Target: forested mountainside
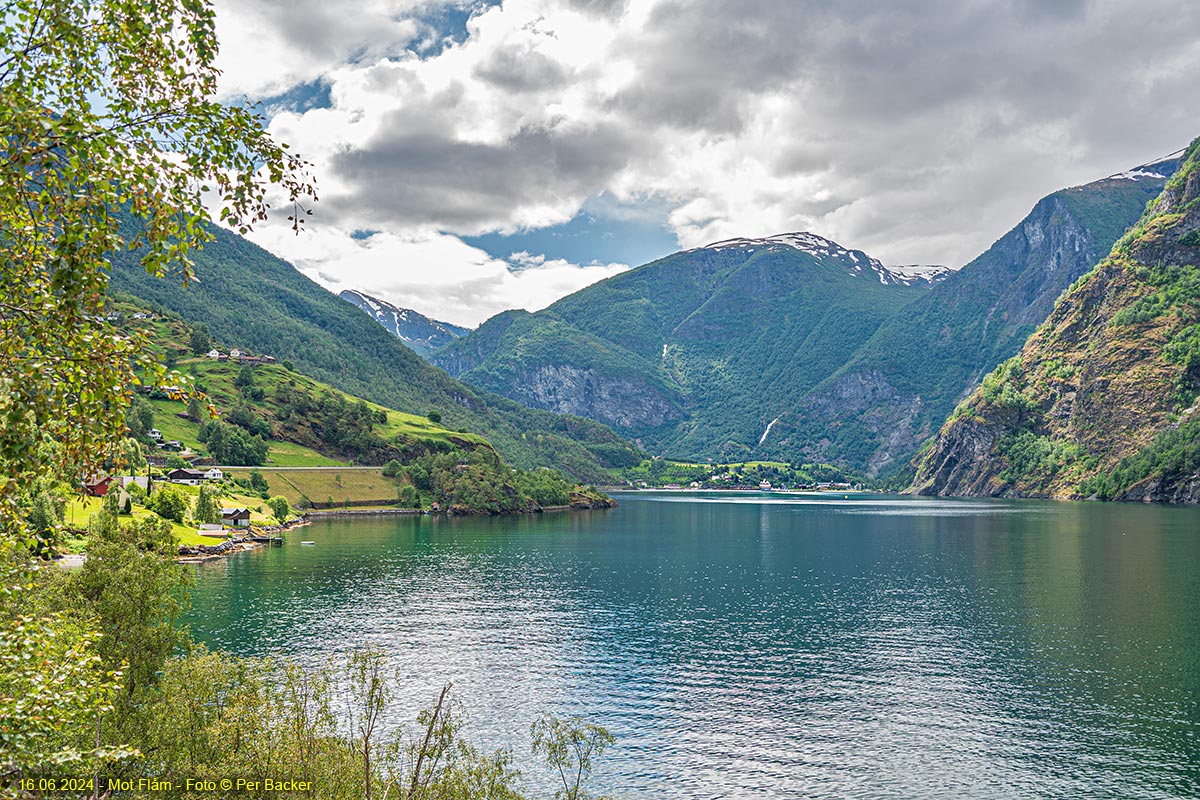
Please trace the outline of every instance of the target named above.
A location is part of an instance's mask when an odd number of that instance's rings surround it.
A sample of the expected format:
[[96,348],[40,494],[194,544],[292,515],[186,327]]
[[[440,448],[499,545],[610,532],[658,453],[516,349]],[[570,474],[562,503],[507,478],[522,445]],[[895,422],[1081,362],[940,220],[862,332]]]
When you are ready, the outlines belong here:
[[774,418],[795,405],[803,394],[834,372],[897,310],[926,293],[940,275],[930,277],[890,271],[872,257],[811,234],[801,233],[758,239],[736,239],[678,253],[590,286],[537,313],[507,311],[435,354],[432,361],[467,382],[536,407],[585,416],[613,425],[656,452],[675,456],[729,460],[753,453]]
[[926,494],[1085,497],[1183,502],[1200,502],[1200,426],[1196,414],[1200,383],[1200,142],[1198,138],[1188,149],[1182,165],[1136,225],[1118,241],[1107,258],[1073,285],[1021,351],[992,372],[942,427],[931,449],[921,457],[914,489]]
[[1038,201],[1028,216],[981,255],[885,322],[845,365],[803,397],[796,406],[784,413],[754,453],[755,457],[828,461],[875,475],[906,466],[922,442],[931,437],[953,409],[987,372],[1015,353],[1050,312],[1055,300],[1072,282],[1091,269],[1139,217],[1181,162],[1174,157],[1084,185],[1056,192]]
[[423,358],[428,358],[432,352],[469,333],[470,329],[429,318],[412,309],[400,307],[361,291],[343,289],[338,296],[361,309]]
[[292,363],[302,372],[346,392],[390,408],[422,416],[436,410],[446,426],[486,436],[506,460],[518,467],[558,467],[585,481],[610,480],[610,468],[636,463],[641,459],[635,448],[602,424],[583,418],[558,415],[531,408],[465,385],[427,363],[361,311],[299,273],[293,266],[229,231],[214,229],[214,239],[195,255],[196,280],[186,287],[176,277],[151,277],[138,265],[136,254],[122,253],[115,258],[109,286],[151,306],[174,312],[191,324],[203,323],[213,336]]
[[1180,162],[1170,158],[1046,197],[1013,229],[961,270],[894,268],[810,234],[785,235],[762,240],[733,240],[679,253],[584,289],[537,313],[506,312],[434,354],[431,360],[465,381],[533,406],[586,416],[611,424],[657,453],[684,458],[728,460],[734,458],[826,462],[880,476],[903,467],[985,373],[1016,352],[1070,283],[1093,267],[1138,217]]

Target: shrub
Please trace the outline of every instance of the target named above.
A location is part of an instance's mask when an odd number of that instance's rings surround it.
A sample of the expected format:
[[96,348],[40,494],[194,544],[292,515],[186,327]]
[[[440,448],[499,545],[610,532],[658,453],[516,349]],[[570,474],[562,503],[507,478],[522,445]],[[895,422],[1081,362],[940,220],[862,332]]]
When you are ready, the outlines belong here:
[[274,517],[281,523],[285,523],[290,515],[290,508],[287,499],[281,496],[276,496],[271,498],[267,501],[267,505],[271,510]]
[[185,497],[173,487],[168,486],[154,492],[146,502],[146,507],[163,518],[182,523],[188,510],[188,503]]

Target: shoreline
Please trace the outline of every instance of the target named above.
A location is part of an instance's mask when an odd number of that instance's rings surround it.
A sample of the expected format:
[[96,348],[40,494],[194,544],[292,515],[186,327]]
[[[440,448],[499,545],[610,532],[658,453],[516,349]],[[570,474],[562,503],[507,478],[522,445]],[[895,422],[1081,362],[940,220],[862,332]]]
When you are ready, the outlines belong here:
[[[179,546],[175,559],[176,563],[202,563],[227,557],[235,553],[254,551],[272,545],[271,541],[256,541],[245,538],[236,538],[231,534],[224,542],[214,545]],[[272,526],[252,527],[246,531],[246,535],[265,535],[269,537],[276,533],[281,534],[289,530],[311,524],[307,514],[282,524]]]
[[[318,518],[327,517],[412,516],[452,517],[465,516],[519,516],[558,512],[606,510],[617,506],[614,501],[610,506],[588,506],[564,505],[540,507],[534,510],[503,514],[457,515],[448,510],[436,512],[422,509],[391,508],[387,507],[360,509],[349,508],[308,511],[302,516],[281,525],[251,528],[251,532],[270,535],[310,525]],[[216,545],[180,546],[175,559],[176,563],[197,564],[223,559],[238,553],[255,551],[273,545],[271,541],[256,541],[231,537]]]

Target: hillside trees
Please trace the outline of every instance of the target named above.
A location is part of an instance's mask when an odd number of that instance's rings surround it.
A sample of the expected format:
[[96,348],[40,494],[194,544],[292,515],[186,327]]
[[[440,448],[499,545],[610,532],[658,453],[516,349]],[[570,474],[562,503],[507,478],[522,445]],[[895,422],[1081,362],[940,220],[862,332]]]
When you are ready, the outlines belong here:
[[188,501],[178,490],[170,485],[156,491],[147,498],[146,507],[165,519],[182,523],[189,509]]
[[209,420],[200,427],[198,437],[219,464],[259,466],[265,463],[268,445],[261,437],[250,433],[239,427],[220,420]]
[[216,491],[206,484],[202,484],[200,488],[193,510],[193,517],[197,523],[206,524],[216,524],[221,522],[221,510]]
[[494,451],[480,449],[470,452],[456,451],[427,454],[416,458],[406,465],[391,460],[384,468],[384,475],[398,481],[398,503],[403,507],[419,507],[421,494],[453,513],[480,514],[518,513],[535,510],[539,507],[564,506],[572,502],[572,492],[577,490],[576,485],[559,471],[545,469],[529,470],[513,469],[504,464]]
[[[103,316],[110,255],[134,250],[148,273],[190,279],[190,251],[212,236],[205,196],[218,200],[221,220],[242,232],[266,215],[268,186],[278,184],[293,204],[316,194],[303,163],[267,134],[255,110],[214,101],[218,71],[213,63],[217,50],[213,11],[206,3],[189,0],[12,0],[0,20],[0,192],[0,261],[0,472],[8,478],[0,486],[0,524],[11,533],[21,528],[13,500],[38,477],[59,468],[84,473],[97,470],[126,433],[124,415],[137,368],[152,376],[161,373],[137,336],[121,336]],[[51,452],[37,446],[48,435],[63,445]],[[121,226],[118,212],[133,222]]]

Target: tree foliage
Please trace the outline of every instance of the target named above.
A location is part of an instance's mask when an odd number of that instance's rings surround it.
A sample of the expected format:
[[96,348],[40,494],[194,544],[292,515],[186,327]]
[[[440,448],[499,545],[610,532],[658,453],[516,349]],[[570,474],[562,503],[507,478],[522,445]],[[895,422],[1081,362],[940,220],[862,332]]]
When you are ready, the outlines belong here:
[[165,519],[182,523],[187,513],[189,505],[186,498],[175,488],[169,485],[157,490],[146,500],[146,507]]
[[593,797],[584,787],[584,782],[592,772],[593,760],[616,741],[608,730],[577,717],[562,719],[546,714],[531,725],[531,733],[534,753],[542,755],[548,765],[559,777],[562,786],[555,793],[556,800],[586,800]]
[[[101,634],[91,630],[81,630],[69,619],[57,614],[45,616],[19,615],[0,625],[0,732],[4,744],[0,767],[7,778],[48,772],[59,766],[79,775],[103,764],[111,764],[137,753],[133,748],[83,744],[86,734],[97,724],[97,720],[112,710],[112,702],[123,676],[118,670],[104,671],[97,645]],[[0,786],[0,797],[17,796]]]
[[203,484],[200,488],[193,511],[193,517],[197,523],[208,524],[216,524],[221,522],[221,510],[216,491],[207,484]]
[[265,463],[269,446],[263,438],[235,425],[219,420],[207,420],[199,429],[198,438],[207,448],[217,462],[224,465],[241,465],[258,466]]
[[[254,108],[220,104],[214,99],[217,83],[214,13],[208,3],[189,0],[12,0],[0,18],[0,228],[0,419],[0,472],[10,479],[0,485],[2,524],[11,530],[19,527],[10,499],[54,467],[94,473],[126,433],[123,415],[138,371],[153,378],[163,372],[143,347],[144,337],[119,335],[103,313],[110,257],[133,250],[146,272],[160,276],[171,272],[186,282],[192,275],[191,250],[212,237],[205,199],[218,201],[221,221],[243,232],[266,215],[268,185],[278,183],[293,204],[316,194],[302,162],[269,136]],[[63,445],[52,452],[37,447],[44,435]]]
[[287,521],[291,513],[289,504],[286,498],[282,496],[273,496],[266,502],[276,520],[281,524]]

